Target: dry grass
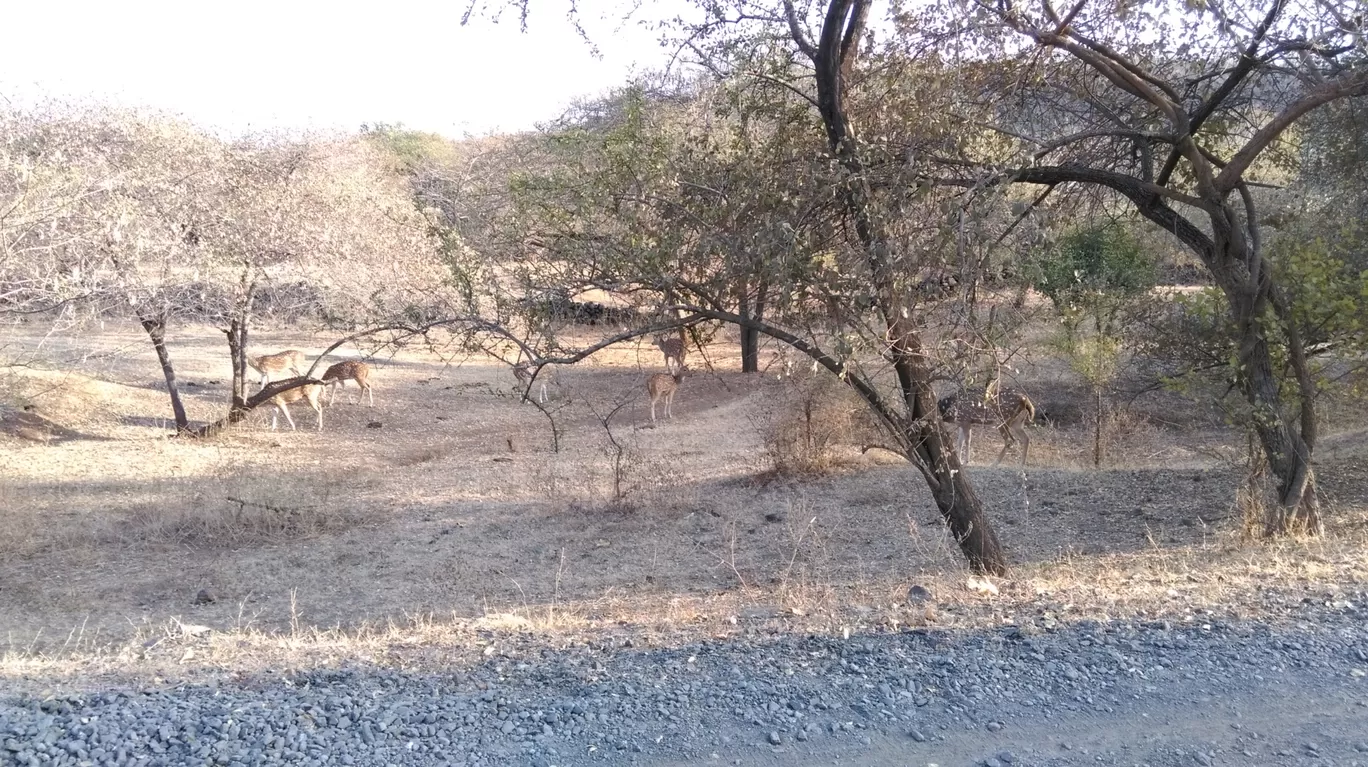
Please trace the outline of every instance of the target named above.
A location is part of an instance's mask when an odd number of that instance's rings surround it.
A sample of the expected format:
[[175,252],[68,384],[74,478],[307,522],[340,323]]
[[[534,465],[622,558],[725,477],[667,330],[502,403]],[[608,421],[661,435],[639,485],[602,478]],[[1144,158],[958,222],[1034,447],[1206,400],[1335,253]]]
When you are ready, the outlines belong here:
[[[269,432],[259,420],[210,443],[164,439],[156,364],[131,333],[94,333],[55,344],[51,367],[11,371],[11,381],[51,418],[89,437],[51,445],[0,444],[7,524],[0,526],[0,626],[6,639],[0,678],[17,684],[84,683],[105,674],[184,676],[357,663],[406,666],[459,663],[490,650],[514,652],[523,638],[551,644],[630,635],[639,645],[787,631],[874,631],[926,626],[956,630],[1010,623],[1036,630],[1073,619],[1141,616],[1184,621],[1229,614],[1278,616],[1267,588],[1321,597],[1368,582],[1368,484],[1362,426],[1339,418],[1325,441],[1336,462],[1320,468],[1333,528],[1325,538],[1266,542],[1243,537],[1238,493],[1243,474],[1221,432],[1174,433],[1146,416],[1115,424],[1108,469],[1092,471],[1086,427],[1035,428],[1028,470],[973,466],[975,483],[1017,564],[995,595],[975,591],[920,482],[901,459],[875,451],[860,455],[857,423],[842,390],[739,375],[726,347],[709,348],[715,371],[685,379],[671,420],[651,429],[642,383],[659,356],[629,346],[562,373],[549,406],[561,431],[561,451],[554,453],[547,416],[512,397],[508,370],[478,359],[454,369],[415,352],[381,363],[376,374],[385,396],[374,408],[339,404],[329,410],[324,431]],[[179,341],[176,352],[192,418],[208,420],[221,412],[227,386],[220,341],[208,331]],[[266,349],[322,347],[296,335],[261,336]],[[929,601],[908,600],[913,584],[932,592]],[[793,470],[772,474],[778,449]],[[195,604],[200,588],[218,596],[213,604]],[[605,429],[601,416],[625,401]]]

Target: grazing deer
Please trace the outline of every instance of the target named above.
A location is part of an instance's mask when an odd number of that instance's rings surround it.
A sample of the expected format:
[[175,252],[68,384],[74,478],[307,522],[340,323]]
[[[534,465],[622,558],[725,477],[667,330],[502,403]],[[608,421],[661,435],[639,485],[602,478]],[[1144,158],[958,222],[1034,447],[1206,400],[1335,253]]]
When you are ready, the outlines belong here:
[[335,387],[344,387],[347,381],[355,381],[362,392],[368,396],[370,406],[374,408],[373,391],[369,379],[372,369],[370,365],[364,362],[349,360],[336,363],[329,367],[322,377],[323,384],[328,388],[328,406],[332,405],[335,394]]
[[1024,392],[1014,389],[998,390],[991,386],[985,395],[972,395],[965,393],[955,393],[939,400],[938,407],[943,421],[957,425],[956,450],[962,449],[963,459],[966,464],[970,462],[972,429],[974,425],[995,426],[1004,440],[1004,446],[994,464],[1000,464],[1010,447],[1018,440],[1022,445],[1022,467],[1026,464],[1030,440],[1024,428],[1025,424],[1033,422],[1035,415],[1035,405]]
[[540,386],[538,403],[546,404],[548,398],[547,391],[547,383],[555,381],[555,375],[552,370],[528,361],[514,365],[513,372],[519,383],[526,389],[531,383],[535,374],[537,382]]
[[665,416],[672,419],[672,401],[684,376],[688,371],[682,364],[679,369],[672,374],[654,374],[647,379],[647,389],[651,399],[651,414],[652,424],[656,424],[656,404],[663,399]]
[[668,371],[674,371],[683,368],[686,354],[686,346],[682,328],[678,338],[667,338],[663,336],[654,337],[654,345],[661,350],[665,359],[665,365]]
[[296,350],[288,350],[275,354],[247,358],[247,364],[261,375],[260,386],[264,388],[268,382],[287,377],[279,374],[289,371],[295,376],[301,376],[306,368],[306,358],[303,352]]
[[274,405],[275,409],[272,415],[271,429],[275,430],[277,426],[277,418],[280,413],[284,415],[292,430],[296,430],[296,426],[286,406],[287,404],[304,400],[314,409],[317,415],[317,429],[321,431],[322,425],[322,414],[321,397],[324,386],[319,384],[308,384],[287,390],[271,398],[270,402]]

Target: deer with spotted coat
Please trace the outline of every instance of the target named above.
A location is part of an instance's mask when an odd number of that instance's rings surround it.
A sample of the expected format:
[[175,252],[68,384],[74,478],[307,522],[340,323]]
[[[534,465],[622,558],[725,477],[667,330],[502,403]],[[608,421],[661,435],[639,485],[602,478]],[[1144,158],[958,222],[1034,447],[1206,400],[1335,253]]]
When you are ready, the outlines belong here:
[[971,461],[971,442],[973,425],[995,426],[1003,439],[1004,445],[995,462],[1000,464],[1010,447],[1018,441],[1022,444],[1021,466],[1025,466],[1029,450],[1030,440],[1024,426],[1034,421],[1036,412],[1035,405],[1026,393],[1018,389],[999,389],[994,385],[977,392],[959,392],[940,399],[938,405],[942,420],[957,427],[956,450],[960,451],[965,465]]

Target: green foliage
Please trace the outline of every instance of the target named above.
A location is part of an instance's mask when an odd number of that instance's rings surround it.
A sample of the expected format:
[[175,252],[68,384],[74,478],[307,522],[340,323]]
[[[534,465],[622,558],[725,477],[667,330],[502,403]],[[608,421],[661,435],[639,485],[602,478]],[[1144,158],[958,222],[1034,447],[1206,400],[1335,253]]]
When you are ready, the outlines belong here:
[[1058,246],[1035,262],[1034,286],[1049,298],[1066,322],[1076,327],[1078,322],[1091,318],[1099,335],[1114,336],[1116,316],[1125,306],[1154,287],[1156,279],[1155,262],[1144,253],[1137,239],[1119,225],[1110,224],[1075,230],[1063,238]]
[[453,142],[437,134],[406,129],[400,124],[377,123],[362,126],[362,134],[370,141],[394,157],[399,171],[411,174],[429,163],[446,163],[455,159],[457,152]]
[[1290,298],[1292,320],[1302,329],[1305,343],[1309,345],[1331,345],[1343,352],[1368,350],[1368,270],[1364,262],[1365,234],[1360,227],[1350,226],[1340,230],[1306,238],[1291,236],[1280,237],[1269,248],[1279,283],[1287,287]]

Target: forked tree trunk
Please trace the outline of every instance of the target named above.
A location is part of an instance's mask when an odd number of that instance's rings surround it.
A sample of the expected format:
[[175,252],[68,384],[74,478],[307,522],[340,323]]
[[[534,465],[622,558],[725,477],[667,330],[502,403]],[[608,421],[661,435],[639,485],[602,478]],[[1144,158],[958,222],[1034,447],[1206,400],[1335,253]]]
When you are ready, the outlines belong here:
[[[1319,534],[1323,528],[1311,459],[1318,429],[1314,405],[1315,389],[1295,322],[1280,302],[1278,290],[1268,266],[1253,251],[1256,245],[1231,227],[1219,227],[1223,220],[1212,216],[1218,243],[1210,260],[1226,268],[1211,269],[1228,301],[1236,330],[1237,358],[1237,381],[1251,408],[1252,426],[1264,450],[1270,469],[1278,481],[1276,505],[1266,522],[1266,534],[1278,534],[1297,531]],[[1279,379],[1272,358],[1269,327],[1280,321],[1299,399],[1300,419],[1296,427],[1288,416]],[[1259,263],[1259,279],[1251,281],[1246,270],[1232,268],[1232,264]]]
[[[1319,534],[1323,529],[1311,455],[1312,445],[1304,438],[1315,434],[1313,404],[1304,401],[1303,409],[1312,413],[1303,415],[1303,426],[1300,433],[1288,422],[1272,363],[1268,342],[1259,322],[1244,325],[1239,340],[1242,348],[1248,350],[1239,380],[1252,409],[1253,426],[1267,457],[1269,468],[1277,479],[1277,506],[1272,510],[1266,522],[1266,533],[1277,534],[1297,531]],[[1307,434],[1307,420],[1312,424],[1312,435]],[[1303,391],[1300,396],[1305,399],[1309,394]]]
[[166,383],[176,425],[177,432],[185,432],[189,428],[187,415],[180,395],[176,376],[165,341],[165,315],[145,316],[140,314],[139,319],[143,328],[149,335],[159,360]]

